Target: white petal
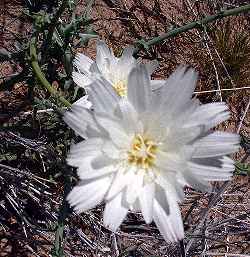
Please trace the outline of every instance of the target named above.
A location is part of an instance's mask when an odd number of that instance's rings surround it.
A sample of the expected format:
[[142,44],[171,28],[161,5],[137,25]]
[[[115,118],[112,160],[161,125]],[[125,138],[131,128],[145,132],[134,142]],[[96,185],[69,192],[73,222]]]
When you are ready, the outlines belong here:
[[181,91],[183,88],[183,86],[181,82],[187,82],[183,84],[191,84],[189,85],[192,89],[189,92],[189,98],[191,97],[194,90],[195,82],[195,73],[193,69],[187,69],[187,66],[180,65],[169,77],[166,81],[166,88],[163,88],[167,91],[165,92],[176,91],[177,91],[177,89]]
[[81,72],[86,73],[84,72],[89,72],[89,70],[94,61],[87,56],[83,54],[79,53],[77,53],[73,62],[74,66],[76,66]]
[[157,60],[154,60],[150,62],[145,64],[147,71],[149,74],[150,75],[158,68],[159,64]]
[[119,60],[118,63],[119,66],[123,67],[123,69],[128,69],[128,67],[132,67],[131,68],[135,65],[136,65],[136,60],[133,56],[134,47],[132,46],[128,46],[130,47],[125,48],[122,54],[122,55]]
[[96,75],[94,76],[99,77],[101,73],[96,63],[97,62],[93,62],[91,66],[90,67],[90,73],[92,73],[92,75]]
[[164,140],[169,132],[168,127],[164,124],[162,122],[157,114],[158,113],[144,113],[140,115],[140,121],[142,122],[143,126],[143,133],[150,135],[148,136],[154,138],[155,141],[159,141],[160,142]]
[[[153,91],[157,91],[158,90],[164,86],[165,86],[166,81],[164,80],[151,80],[150,85],[151,83],[151,88]],[[156,98],[155,99],[156,101]],[[158,103],[159,105],[159,102]]]
[[160,80],[158,84],[157,80],[151,80],[150,82],[150,86],[152,90],[152,93],[150,107],[152,113],[157,113],[158,115],[156,116],[159,116],[160,112],[159,110],[160,110],[162,99],[162,94],[163,88],[165,85],[165,81],[161,80]]
[[86,95],[77,100],[74,104],[83,108],[90,109],[92,107],[92,103],[89,101],[88,100],[88,96]]
[[93,103],[93,107],[96,112],[102,112],[113,113],[113,112],[117,105],[119,100],[119,97],[115,91],[110,83],[103,78],[101,79],[96,79],[91,86],[88,88],[87,93],[88,91],[90,101]]
[[107,61],[110,62],[112,62],[115,57],[114,57],[113,53],[103,41],[99,40],[97,40],[96,49],[96,63],[98,67],[101,72],[103,71],[104,67],[107,63]]
[[[160,109],[161,104],[160,103],[160,98],[162,94],[163,89],[161,88],[153,92],[151,104],[151,111],[152,115],[147,116],[152,116],[147,119],[149,120],[146,124],[150,124],[149,127],[155,127],[155,130],[160,127],[162,132],[166,135],[162,137],[163,141],[165,139],[167,134],[174,139],[178,138],[174,135],[177,134],[185,137],[185,131],[180,131],[188,121],[189,117],[194,111],[197,107],[198,102],[195,98],[190,100],[185,104],[181,104],[180,112],[175,112],[179,109],[169,107],[163,110]],[[190,129],[191,134],[194,132]],[[150,119],[152,122],[150,123]]]
[[119,148],[121,148],[128,147],[131,141],[130,137],[126,134],[126,132],[122,126],[120,126],[119,121],[119,120],[114,118],[114,119],[104,114],[97,114],[96,117],[97,122],[105,129],[108,131],[109,135],[109,136],[115,145]]
[[71,165],[77,167],[85,162],[85,158],[92,157],[90,158],[94,158],[101,154],[101,145],[103,144],[103,140],[102,140],[99,138],[93,138],[86,140],[75,145],[71,146],[71,148],[67,158],[67,162]]
[[202,164],[202,161],[201,164],[197,163],[198,160],[193,159],[193,162],[188,162],[188,167],[193,175],[204,180],[211,181],[220,181],[229,180],[232,176],[235,169],[234,164],[231,159],[227,157],[222,157],[224,158],[212,158],[204,159]]
[[66,160],[67,160],[68,165],[70,165],[74,167],[78,167],[78,176],[79,174],[79,168],[81,171],[81,167],[84,167],[84,173],[87,170],[91,170],[91,161],[97,157],[98,155],[98,153],[95,154],[97,155],[87,156],[89,157],[80,156],[68,155]]
[[125,218],[128,211],[128,208],[127,208],[122,205],[122,191],[121,193],[115,196],[114,198],[107,202],[105,207],[103,221],[104,225],[108,228],[114,232],[116,231],[121,224],[122,222]]
[[165,126],[170,127],[171,127],[172,131],[173,131],[177,130],[173,127],[185,129],[196,127],[195,126],[188,126],[190,118],[189,118],[197,109],[200,105],[200,101],[198,99],[194,98],[183,104],[180,104],[176,109],[172,109],[168,111],[161,112],[161,114],[160,118],[165,125]]
[[94,119],[93,115],[90,111],[83,107],[78,105],[79,104],[73,104],[70,110],[65,112],[64,115],[63,119],[75,132],[81,136],[81,137],[86,138],[88,137],[88,131],[93,131],[93,133],[97,134],[101,134],[101,132],[99,129],[98,125]]
[[172,171],[179,171],[185,168],[185,163],[184,161],[178,154],[169,152],[170,153],[159,151],[156,156],[155,165],[159,168],[163,170]]
[[85,140],[81,142],[71,146],[70,153],[73,154],[88,154],[89,152],[98,150],[99,151],[101,147],[104,143],[104,140],[101,138],[92,138]]
[[109,190],[105,198],[105,199],[109,200],[116,196],[119,192],[120,192],[128,185],[130,185],[134,178],[134,172],[133,170],[129,170],[125,172],[124,170],[120,169],[117,173],[114,179],[113,180]]
[[102,152],[107,156],[112,159],[119,159],[120,155],[121,155],[120,150],[120,149],[116,147],[112,141],[108,140],[107,139],[104,143],[104,145],[102,147]]
[[98,156],[94,159],[92,160],[91,164],[94,170],[95,169],[100,169],[104,167],[105,166],[109,166],[114,164],[114,159],[111,158],[102,152],[102,154]]
[[196,84],[197,78],[197,73],[192,69],[188,69],[184,66],[179,66],[175,72],[171,74],[169,78],[167,79],[165,84],[162,88],[161,93],[162,93],[161,98],[157,99],[159,100],[159,105],[161,112],[165,112],[167,109],[169,113],[181,112],[183,111],[183,107],[191,98]]
[[153,216],[153,203],[155,191],[155,184],[153,183],[148,183],[144,185],[144,186],[139,197],[140,207],[141,207],[141,211],[146,223],[148,224],[152,222]]
[[190,144],[200,136],[200,135],[203,131],[203,127],[201,126],[192,127],[188,128],[179,128],[176,126],[171,126],[173,127],[169,128],[169,133],[165,141],[165,146],[166,152],[168,148],[168,151],[173,150],[178,148],[178,146],[182,146],[186,144]]
[[230,117],[230,113],[229,111],[225,112],[227,111],[224,112],[219,114],[215,116],[208,122],[207,121],[207,125],[205,127],[205,131],[207,131],[212,128],[225,121],[229,119]]
[[97,54],[100,58],[104,58],[102,59],[109,58],[111,56],[113,56],[113,52],[109,48],[105,42],[101,40],[97,40],[96,44]]
[[[142,190],[143,180],[144,176],[143,172],[145,171],[139,172],[141,171],[135,171],[136,174],[133,177],[133,178],[127,186],[126,191],[126,200],[129,205],[133,205],[133,204],[136,200],[140,194]],[[129,171],[127,172],[132,172],[130,171]]]
[[136,133],[137,131],[138,124],[139,122],[137,114],[135,110],[128,100],[126,98],[122,98],[119,103],[119,108],[121,112],[122,123],[124,128],[126,129],[127,133]]
[[[184,195],[183,186],[185,186],[185,182],[184,185],[179,183],[178,181],[179,173],[164,172],[160,172],[162,173],[157,177],[156,183],[161,186],[161,188],[169,194],[174,194],[177,202],[182,202],[184,199]],[[167,201],[163,194],[163,192],[158,188],[156,192],[156,196],[157,200],[159,203],[163,208],[163,209],[168,210],[169,208],[166,204]]]
[[185,182],[185,184],[193,188],[202,192],[211,192],[212,187],[211,186],[202,176],[199,176],[199,177],[193,174],[191,170],[185,169],[187,170],[183,170],[182,174],[181,172],[180,182],[181,184],[184,180]]
[[80,152],[72,154],[71,152],[68,154],[67,159],[67,163],[72,166],[77,167],[81,166],[79,165],[84,165],[86,159],[93,159],[97,157],[101,154],[101,151],[96,149],[89,152],[82,153]]
[[84,180],[96,178],[103,176],[108,175],[112,173],[117,172],[117,168],[114,165],[114,160],[110,159],[110,158],[99,151],[100,152],[97,152],[95,156],[91,156],[83,158],[81,162],[75,163],[78,164],[74,166],[78,166],[77,173],[80,179]]
[[101,203],[109,187],[110,183],[110,178],[106,177],[105,178],[99,179],[84,185],[79,185],[74,187],[67,197],[67,199],[71,206],[73,206],[75,211],[79,213],[83,212],[94,207],[98,204]]
[[73,71],[72,74],[73,81],[80,87],[84,88],[85,90],[87,86],[93,82],[93,79],[92,79],[90,74],[84,74],[77,72]]
[[170,195],[169,197],[167,197],[169,207],[170,207],[169,213],[167,213],[157,201],[158,200],[154,200],[154,203],[153,218],[156,224],[162,235],[166,241],[176,242],[183,239],[184,237],[184,232],[182,220],[178,204],[177,203]]
[[128,99],[139,113],[145,112],[148,108],[150,103],[151,97],[151,91],[150,84],[149,75],[144,65],[141,64],[134,68],[132,70],[129,75],[128,80],[127,90],[128,92]]
[[101,178],[99,177],[105,176],[112,173],[116,172],[116,171],[112,165],[108,166],[106,166],[100,169],[91,169],[87,170],[86,167],[81,170],[81,172],[80,173],[78,168],[78,174],[80,178],[80,179],[84,180],[91,179]]
[[206,130],[207,130],[213,127],[226,120],[230,117],[230,112],[229,114],[228,108],[226,104],[222,102],[218,102],[220,103],[212,103],[206,104],[199,106],[196,110],[189,118],[188,122],[183,126],[188,127],[189,127],[201,125],[206,125]]
[[202,138],[194,143],[193,145],[195,148],[193,155],[194,158],[203,158],[207,157],[220,156],[230,154],[235,152],[239,149],[240,145],[239,146],[240,140],[240,136],[236,134],[229,133],[216,131],[216,132],[209,134],[209,135]]
[[[169,182],[164,180],[166,179],[164,177],[162,181],[160,181],[162,178],[162,176],[158,176],[155,182],[156,182],[156,186],[157,185],[155,189],[155,196],[154,200],[156,200],[166,213],[167,215],[171,212],[169,211],[170,207],[166,196],[166,189],[168,189]],[[171,187],[171,184],[170,185]]]

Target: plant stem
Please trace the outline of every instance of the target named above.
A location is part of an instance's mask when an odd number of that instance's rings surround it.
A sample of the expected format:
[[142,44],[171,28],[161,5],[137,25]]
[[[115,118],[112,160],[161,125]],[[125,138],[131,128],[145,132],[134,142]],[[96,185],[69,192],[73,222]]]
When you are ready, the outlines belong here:
[[52,18],[50,23],[48,27],[48,32],[47,34],[46,39],[43,43],[42,50],[43,61],[44,59],[45,63],[48,57],[49,50],[51,46],[52,41],[55,30],[57,28],[58,22],[59,19],[62,14],[65,10],[67,6],[68,1],[67,0],[63,0],[61,5],[55,14],[53,18]]
[[48,33],[46,42],[47,46],[49,46],[51,42],[53,35],[55,29],[57,25],[59,19],[62,14],[67,6],[68,0],[63,0],[61,5],[60,7],[53,18],[52,17],[51,23],[48,29]]
[[181,33],[186,32],[192,29],[202,27],[202,26],[217,20],[219,20],[225,17],[230,16],[236,15],[250,11],[250,4],[242,6],[233,9],[222,11],[216,14],[209,16],[206,17],[197,21],[192,22],[180,27],[174,29],[170,31],[152,39],[144,42],[135,48],[133,55],[136,56],[138,52],[144,48],[148,48],[154,45],[158,44],[167,39],[178,35]]
[[58,220],[56,230],[54,244],[54,246],[52,250],[52,257],[65,257],[63,248],[64,234],[64,229],[65,221],[68,216],[70,213],[70,207],[66,199],[66,197],[68,194],[71,188],[71,178],[70,174],[65,171],[65,175],[64,179],[65,183],[64,188],[64,192],[63,201],[60,208]]
[[74,22],[73,21],[65,27],[63,31],[64,35],[65,38],[67,39],[73,31],[78,30],[80,26],[86,26],[91,24],[95,22],[96,21],[98,20],[96,19],[85,19],[85,17],[78,17],[80,18],[76,18]]
[[58,100],[67,107],[71,107],[71,104],[63,97],[58,94],[58,93],[52,86],[45,77],[38,63],[36,49],[36,37],[32,37],[31,40],[30,45],[30,49],[31,65],[34,72],[36,76],[40,82],[43,86],[43,87],[47,89],[48,91],[52,96],[53,97]]

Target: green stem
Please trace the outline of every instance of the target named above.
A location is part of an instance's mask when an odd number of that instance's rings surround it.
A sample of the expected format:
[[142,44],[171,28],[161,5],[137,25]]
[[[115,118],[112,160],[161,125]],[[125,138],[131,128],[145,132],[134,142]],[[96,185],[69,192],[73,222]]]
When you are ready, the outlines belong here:
[[47,42],[46,41],[47,46],[51,46],[50,45],[53,35],[54,31],[57,25],[59,19],[62,14],[67,6],[68,0],[63,0],[63,1],[60,7],[51,21],[51,23],[48,29]]
[[69,174],[65,176],[65,180],[64,193],[63,200],[59,213],[59,215],[56,230],[54,244],[52,251],[52,257],[65,257],[64,253],[64,249],[63,245],[64,241],[64,227],[66,218],[67,218],[71,211],[70,212],[70,207],[66,199],[66,197],[68,194],[71,188],[71,179],[69,175]]
[[49,50],[51,46],[51,44],[55,30],[58,24],[58,21],[60,17],[65,10],[67,6],[68,2],[68,0],[63,0],[61,5],[55,14],[53,18],[52,18],[50,23],[48,27],[48,32],[46,38],[46,40],[44,41],[42,49],[43,49],[42,53],[43,59],[46,63],[47,57],[48,59]]
[[201,27],[202,26],[217,20],[219,20],[225,17],[230,16],[236,15],[250,11],[250,4],[228,10],[222,11],[216,14],[209,16],[206,17],[197,21],[192,22],[178,28],[176,28],[170,31],[152,39],[148,41],[142,42],[144,43],[135,48],[134,53],[135,57],[138,52],[144,48],[148,48],[154,45],[158,44],[167,39],[176,36],[181,33],[186,32],[192,29]]
[[86,21],[85,17],[78,17],[80,18],[76,18],[74,22],[73,21],[65,27],[63,31],[64,33],[64,37],[67,39],[70,35],[72,32],[77,30],[82,26],[86,26],[90,24],[91,24],[97,20],[91,19],[87,19]]
[[36,39],[34,36],[31,40],[30,45],[30,49],[31,65],[34,72],[36,76],[40,82],[48,91],[52,96],[53,97],[58,100],[67,107],[71,107],[71,104],[63,97],[58,94],[58,93],[52,86],[45,77],[38,63],[38,60],[36,50]]

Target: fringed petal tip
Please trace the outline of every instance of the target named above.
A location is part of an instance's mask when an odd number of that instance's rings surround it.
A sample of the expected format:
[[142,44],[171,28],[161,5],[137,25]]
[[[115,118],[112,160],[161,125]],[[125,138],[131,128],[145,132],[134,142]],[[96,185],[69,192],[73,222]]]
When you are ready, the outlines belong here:
[[178,204],[174,201],[172,201],[170,197],[168,200],[168,205],[170,209],[169,214],[167,214],[165,210],[162,207],[155,199],[154,202],[154,207],[153,218],[160,232],[164,239],[168,242],[177,242],[183,239],[184,237],[184,231],[182,219]]
[[89,71],[89,70],[91,66],[94,62],[94,61],[87,56],[81,53],[77,53],[74,60],[73,59],[73,64],[77,69],[78,70],[84,73]]
[[128,210],[128,208],[124,207],[122,204],[122,193],[120,193],[117,195],[112,199],[108,201],[107,201],[104,212],[103,220],[104,226],[111,230],[111,231],[115,232],[121,224],[125,218],[127,214]]

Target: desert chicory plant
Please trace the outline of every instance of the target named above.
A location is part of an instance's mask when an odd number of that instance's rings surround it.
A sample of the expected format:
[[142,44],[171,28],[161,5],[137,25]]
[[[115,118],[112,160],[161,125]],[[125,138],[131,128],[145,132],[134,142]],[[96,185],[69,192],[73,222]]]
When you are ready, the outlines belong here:
[[144,65],[138,65],[128,74],[127,91],[127,97],[120,98],[109,86],[107,81],[99,80],[92,86],[97,88],[93,103],[95,111],[93,112],[76,104],[72,106],[71,110],[65,113],[64,120],[68,125],[86,140],[72,146],[67,159],[69,164],[78,168],[79,183],[69,194],[67,199],[77,213],[86,211],[105,201],[105,207],[103,219],[104,225],[115,232],[124,219],[129,210],[136,212],[141,211],[146,223],[151,223],[153,219],[165,240],[178,241],[184,237],[183,223],[178,205],[184,198],[183,187],[188,186],[203,191],[210,190],[209,181],[224,181],[231,178],[235,162],[225,155],[235,152],[239,147],[239,136],[235,134],[209,130],[213,127],[229,118],[229,112],[225,103],[213,103],[201,105],[197,99],[191,98],[196,84],[197,76],[193,70],[180,67],[168,78],[156,94],[152,92],[151,87],[150,75]]
[[[74,65],[76,69],[72,74],[73,79],[76,84],[81,87],[85,88],[89,95],[91,100],[91,95],[94,94],[95,88],[95,82],[99,79],[105,79],[110,86],[114,89],[119,96],[123,97],[127,95],[127,88],[128,76],[131,70],[137,65],[138,65],[139,61],[134,58],[133,55],[134,48],[132,46],[125,48],[122,54],[119,58],[115,56],[112,50],[102,41],[98,39],[96,50],[96,60],[94,61],[84,54],[78,53],[75,58]],[[146,64],[145,65],[150,75],[152,74],[154,70],[158,67],[158,61],[153,61]],[[162,80],[153,80],[151,84],[153,90],[159,88],[162,84]]]

